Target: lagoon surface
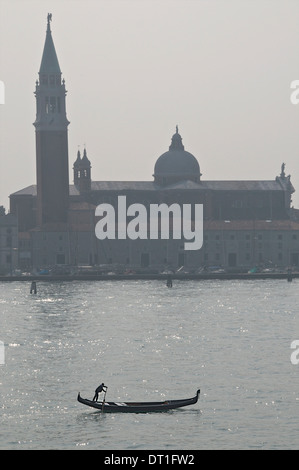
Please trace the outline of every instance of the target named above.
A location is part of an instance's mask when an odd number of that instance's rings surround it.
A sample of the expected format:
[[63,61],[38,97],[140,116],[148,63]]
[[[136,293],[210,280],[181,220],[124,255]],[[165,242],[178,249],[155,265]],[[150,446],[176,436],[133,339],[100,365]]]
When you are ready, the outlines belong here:
[[[0,408],[1,412],[0,449],[62,449],[144,450],[249,449],[299,449],[299,366],[291,363],[291,343],[299,338],[299,278],[289,283],[285,280],[233,281],[174,281],[173,288],[167,288],[164,281],[103,281],[37,282],[37,295],[30,294],[30,282],[0,282],[0,339],[5,345],[5,362],[0,367]],[[79,391],[83,397],[92,398],[95,389],[103,380],[108,387],[107,401],[152,401],[192,397],[200,387],[201,395],[197,404],[180,410],[155,414],[102,414],[77,402],[76,398]]]

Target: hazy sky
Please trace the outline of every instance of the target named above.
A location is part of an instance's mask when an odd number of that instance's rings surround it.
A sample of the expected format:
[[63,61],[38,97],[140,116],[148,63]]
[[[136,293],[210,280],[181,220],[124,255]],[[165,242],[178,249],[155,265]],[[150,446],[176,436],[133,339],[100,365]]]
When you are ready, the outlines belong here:
[[54,16],[51,26],[54,43],[67,89],[67,116],[71,123],[69,127],[69,151],[70,179],[72,183],[72,168],[79,145],[82,151],[85,144],[92,167],[92,180],[151,180],[156,159],[167,150],[177,124],[187,151],[195,155],[199,162],[203,180],[242,179],[273,179],[279,174],[282,162],[286,162],[286,171],[297,191],[293,197],[294,205],[299,208],[299,106],[290,103],[290,82],[299,79],[299,0],[10,0],[0,0],[0,78],[6,85],[6,104],[0,107],[0,204],[8,208],[8,195],[36,182],[35,167],[35,104],[34,91],[44,44],[48,11]]

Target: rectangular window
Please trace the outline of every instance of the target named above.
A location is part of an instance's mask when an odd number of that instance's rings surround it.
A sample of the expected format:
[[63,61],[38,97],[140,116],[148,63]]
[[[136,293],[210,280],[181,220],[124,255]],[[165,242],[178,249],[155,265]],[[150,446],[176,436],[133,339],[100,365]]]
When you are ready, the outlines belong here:
[[41,83],[45,85],[48,85],[48,76],[46,75],[42,75]]
[[56,97],[51,96],[50,99],[50,112],[53,113],[55,112],[56,108]]

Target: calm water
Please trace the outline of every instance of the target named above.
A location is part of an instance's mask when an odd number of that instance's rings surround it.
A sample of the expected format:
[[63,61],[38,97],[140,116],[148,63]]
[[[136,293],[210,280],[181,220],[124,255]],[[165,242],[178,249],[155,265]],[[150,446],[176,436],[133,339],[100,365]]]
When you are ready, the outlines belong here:
[[[292,365],[290,343],[299,338],[299,278],[290,283],[283,281],[175,281],[172,289],[167,289],[162,281],[134,281],[38,283],[38,294],[30,295],[30,283],[0,283],[0,338],[5,344],[5,364],[0,366],[1,425],[0,432],[0,449],[169,449],[299,449],[299,365]],[[182,398],[195,395],[197,388],[201,388],[200,401],[192,407],[161,414],[101,414],[76,402],[78,390],[85,397],[92,398],[94,390],[103,380],[108,385],[107,400],[162,400],[166,398]]]

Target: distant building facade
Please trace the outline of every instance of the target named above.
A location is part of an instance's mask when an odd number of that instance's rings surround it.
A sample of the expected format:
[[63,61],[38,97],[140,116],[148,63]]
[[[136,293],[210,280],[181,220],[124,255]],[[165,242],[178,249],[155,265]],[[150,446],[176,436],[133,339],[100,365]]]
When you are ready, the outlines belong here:
[[17,219],[15,215],[9,214],[5,215],[4,211],[2,211],[0,206],[0,275],[13,274],[18,265],[18,230]]
[[[36,118],[35,122],[37,183],[10,195],[10,211],[18,220],[20,248],[20,258],[32,267],[116,264],[129,268],[175,268],[183,266],[189,269],[198,269],[204,266],[219,266],[232,269],[246,269],[255,265],[299,266],[299,218],[296,210],[291,208],[291,199],[294,189],[289,176],[285,175],[285,164],[281,166],[280,173],[274,180],[238,181],[207,181],[203,179],[197,159],[185,149],[177,126],[168,150],[156,160],[152,181],[93,181],[90,162],[85,148],[82,156],[79,150],[73,165],[73,184],[69,184],[67,128],[69,124],[66,113],[66,91],[55,49],[50,28],[50,16],[48,16],[46,38],[35,92],[36,102]],[[126,196],[128,205],[138,202],[148,208],[151,204],[204,204],[204,243],[200,250],[187,252],[184,248],[184,240],[116,239],[98,240],[95,235],[96,218],[95,211],[98,204],[106,203],[116,207],[119,195]]]

